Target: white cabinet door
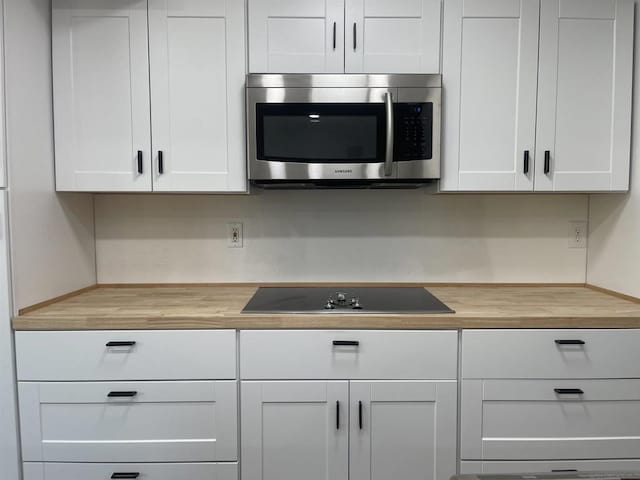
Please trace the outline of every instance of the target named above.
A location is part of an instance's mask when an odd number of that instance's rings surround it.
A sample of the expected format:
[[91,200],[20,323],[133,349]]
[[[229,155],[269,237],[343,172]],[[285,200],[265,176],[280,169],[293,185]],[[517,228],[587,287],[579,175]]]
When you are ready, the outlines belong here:
[[317,480],[348,480],[348,462],[349,394],[347,381],[320,382],[289,381],[285,382],[242,382],[241,409],[242,422],[241,447],[243,480],[273,480],[294,479]]
[[249,70],[253,73],[342,73],[344,69],[344,0],[248,0],[249,32]]
[[52,17],[53,27],[53,69],[56,175],[56,188],[60,191],[151,191],[149,75],[148,62],[147,0],[54,0]]
[[540,19],[540,48],[536,180],[536,191],[595,191],[628,190],[629,181],[634,5],[633,0],[541,0]]
[[349,73],[440,73],[440,65],[441,0],[346,0],[345,9],[345,71]]
[[245,28],[244,3],[236,0],[149,0],[149,39],[150,53],[154,191],[202,191],[246,191],[244,127],[243,123],[245,60]]
[[350,402],[351,406],[350,421],[351,428],[350,449],[350,479],[355,480],[447,480],[456,473],[457,382],[372,382],[352,381],[350,388]]
[[22,453],[24,462],[207,462],[237,460],[237,383],[233,381],[207,382],[176,382],[82,382],[78,383],[64,382],[37,383],[20,382],[18,388],[19,393]]
[[445,3],[443,45],[443,112],[444,130],[442,191],[531,191],[533,187],[533,171],[535,139],[536,99],[538,57],[539,0],[450,0]]

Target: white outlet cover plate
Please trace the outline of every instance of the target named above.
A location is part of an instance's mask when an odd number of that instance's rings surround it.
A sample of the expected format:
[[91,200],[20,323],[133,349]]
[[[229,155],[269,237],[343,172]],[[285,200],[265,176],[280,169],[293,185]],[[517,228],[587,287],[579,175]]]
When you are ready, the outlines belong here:
[[585,221],[570,221],[568,231],[568,244],[569,248],[587,248],[588,230],[588,223]]
[[[243,224],[238,222],[234,223],[227,223],[227,240],[229,248],[243,248]],[[234,236],[234,232],[237,232],[237,240],[235,234]]]

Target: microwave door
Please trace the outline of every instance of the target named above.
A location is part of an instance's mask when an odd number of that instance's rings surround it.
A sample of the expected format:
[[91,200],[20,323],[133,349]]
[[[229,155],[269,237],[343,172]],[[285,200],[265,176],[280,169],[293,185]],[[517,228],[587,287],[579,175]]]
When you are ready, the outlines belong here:
[[393,179],[397,178],[397,167],[393,162],[393,93],[386,89],[295,89],[258,89],[248,95],[250,176],[251,180],[372,180]]

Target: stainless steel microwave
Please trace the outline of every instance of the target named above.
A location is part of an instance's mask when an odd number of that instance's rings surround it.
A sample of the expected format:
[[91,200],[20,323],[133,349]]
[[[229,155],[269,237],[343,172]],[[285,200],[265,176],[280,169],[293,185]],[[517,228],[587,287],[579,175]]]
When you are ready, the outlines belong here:
[[264,186],[388,186],[419,185],[440,178],[441,76],[404,74],[389,75],[273,74],[250,74],[246,81],[248,170],[250,182]]

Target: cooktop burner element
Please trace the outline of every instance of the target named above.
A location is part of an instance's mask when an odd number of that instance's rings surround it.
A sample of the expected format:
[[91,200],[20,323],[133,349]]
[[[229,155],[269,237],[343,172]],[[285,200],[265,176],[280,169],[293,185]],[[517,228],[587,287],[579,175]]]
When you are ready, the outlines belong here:
[[456,313],[423,288],[417,287],[338,287],[260,287],[241,313],[288,313],[329,314],[338,313],[342,314],[383,313]]

